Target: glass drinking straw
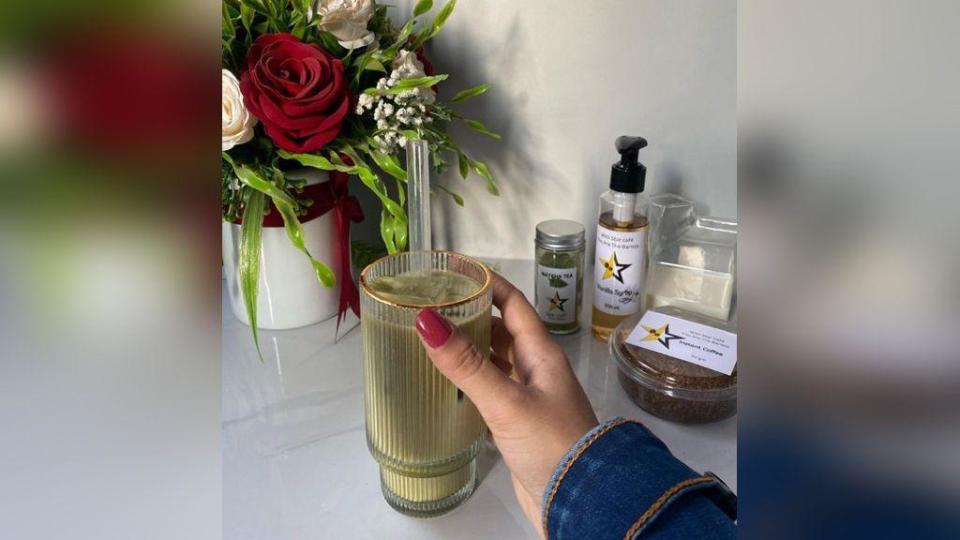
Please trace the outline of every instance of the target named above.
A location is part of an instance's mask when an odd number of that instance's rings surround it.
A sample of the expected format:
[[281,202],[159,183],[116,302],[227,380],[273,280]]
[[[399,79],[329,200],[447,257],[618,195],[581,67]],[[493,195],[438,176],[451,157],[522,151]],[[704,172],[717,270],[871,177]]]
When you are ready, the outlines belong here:
[[406,147],[408,180],[407,184],[408,198],[409,246],[410,251],[428,251],[432,249],[430,224],[430,191],[429,168],[429,147],[427,142],[423,140],[409,140]]

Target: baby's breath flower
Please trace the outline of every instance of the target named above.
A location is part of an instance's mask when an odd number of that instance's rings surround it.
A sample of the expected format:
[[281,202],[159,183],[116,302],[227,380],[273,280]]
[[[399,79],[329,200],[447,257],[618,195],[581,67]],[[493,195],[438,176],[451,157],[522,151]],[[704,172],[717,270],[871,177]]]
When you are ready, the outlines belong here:
[[378,130],[383,132],[372,138],[374,144],[387,153],[396,152],[407,143],[406,137],[399,136],[397,131],[415,126],[419,127],[432,122],[432,118],[428,115],[427,106],[435,101],[435,94],[430,88],[419,88],[409,89],[397,94],[387,94],[386,90],[395,87],[400,80],[425,77],[422,65],[413,51],[403,50],[396,56],[389,75],[379,79],[376,86],[379,92],[375,95],[362,94],[358,100],[357,114],[362,115],[371,110]]

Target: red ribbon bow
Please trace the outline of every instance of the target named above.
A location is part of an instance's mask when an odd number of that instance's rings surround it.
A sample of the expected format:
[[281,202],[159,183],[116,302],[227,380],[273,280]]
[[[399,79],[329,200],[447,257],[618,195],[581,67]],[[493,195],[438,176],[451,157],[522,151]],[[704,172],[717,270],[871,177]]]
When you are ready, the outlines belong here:
[[[358,223],[364,219],[363,211],[357,198],[348,192],[348,174],[331,170],[329,181],[304,187],[302,195],[315,201],[300,218],[302,223],[323,215],[333,209],[336,232],[337,250],[334,271],[340,287],[340,297],[338,306],[337,335],[339,335],[339,326],[344,317],[348,307],[359,317],[359,292],[351,271],[350,240],[349,231],[351,222]],[[271,204],[271,212],[264,217],[263,226],[268,227],[284,227],[283,219],[278,210]]]

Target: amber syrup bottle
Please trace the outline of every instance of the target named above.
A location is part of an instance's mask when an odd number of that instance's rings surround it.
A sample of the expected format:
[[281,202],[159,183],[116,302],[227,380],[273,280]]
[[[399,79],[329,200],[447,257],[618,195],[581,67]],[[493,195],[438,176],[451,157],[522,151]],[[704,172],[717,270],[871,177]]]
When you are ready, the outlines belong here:
[[620,322],[641,310],[647,262],[648,197],[643,193],[646,169],[638,160],[638,151],[647,145],[647,141],[641,137],[622,136],[616,139],[616,147],[621,159],[611,167],[610,190],[601,195],[595,255],[595,273],[592,318],[592,332],[597,339],[606,340]]

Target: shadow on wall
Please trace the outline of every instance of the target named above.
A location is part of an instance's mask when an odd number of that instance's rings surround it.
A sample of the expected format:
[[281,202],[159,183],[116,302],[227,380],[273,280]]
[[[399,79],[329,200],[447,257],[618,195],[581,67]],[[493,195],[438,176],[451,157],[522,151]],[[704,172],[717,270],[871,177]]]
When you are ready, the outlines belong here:
[[509,96],[501,90],[505,82],[517,78],[515,74],[526,69],[520,54],[529,36],[514,13],[509,25],[510,42],[502,42],[493,48],[488,44],[480,44],[470,35],[460,35],[457,40],[447,39],[441,48],[428,47],[427,54],[437,67],[437,72],[450,73],[450,85],[442,89],[441,99],[449,99],[457,91],[487,81],[493,86],[488,93],[455,106],[465,118],[481,120],[491,130],[502,135],[502,140],[495,140],[475,132],[461,123],[451,126],[452,135],[471,158],[486,162],[496,181],[501,196],[495,198],[483,188],[484,180],[472,172],[465,187],[454,163],[441,177],[432,179],[457,192],[466,192],[465,207],[460,209],[449,197],[434,197],[434,245],[456,250],[453,232],[455,224],[468,218],[471,227],[478,231],[503,230],[502,221],[508,221],[506,229],[519,231],[526,227],[521,220],[536,195],[534,182],[555,182],[554,189],[562,186],[558,171],[552,168],[547,158],[549,152],[541,151],[542,138],[523,121],[524,115],[519,114],[531,98],[531,92],[525,90]]
[[[685,187],[682,169],[669,161],[661,164],[657,172],[656,184],[653,189],[646,190],[650,196],[667,193],[677,194],[693,201],[696,215],[701,216],[711,216],[709,206],[694,194],[688,193],[689,189]],[[730,217],[728,216],[715,216],[718,217]]]
[[[449,101],[458,91],[486,82],[493,86],[487,93],[453,106],[464,118],[481,120],[491,131],[501,134],[502,140],[495,140],[474,131],[459,121],[450,125],[450,134],[468,156],[487,164],[497,184],[499,197],[487,192],[484,179],[472,171],[466,181],[460,177],[455,155],[450,160],[448,170],[441,175],[432,174],[431,182],[446,187],[464,198],[465,206],[461,208],[446,194],[437,190],[432,198],[432,227],[434,248],[459,249],[453,230],[468,223],[471,230],[480,231],[512,230],[521,231],[527,227],[524,218],[541,191],[562,189],[564,196],[576,196],[562,180],[563,176],[549,161],[550,152],[542,147],[543,141],[521,113],[536,91],[522,90],[509,95],[503,90],[508,81],[518,78],[516,74],[528,69],[519,53],[530,38],[515,13],[509,23],[511,41],[497,44],[481,43],[468,32],[459,34],[453,39],[448,35],[439,48],[429,41],[426,45],[426,53],[438,73],[449,73],[451,78],[440,86],[440,101]],[[351,192],[359,198],[365,214],[365,221],[352,228],[352,239],[382,245],[379,232],[380,203],[372,193],[357,182],[351,185]],[[447,33],[456,28],[446,28]]]

